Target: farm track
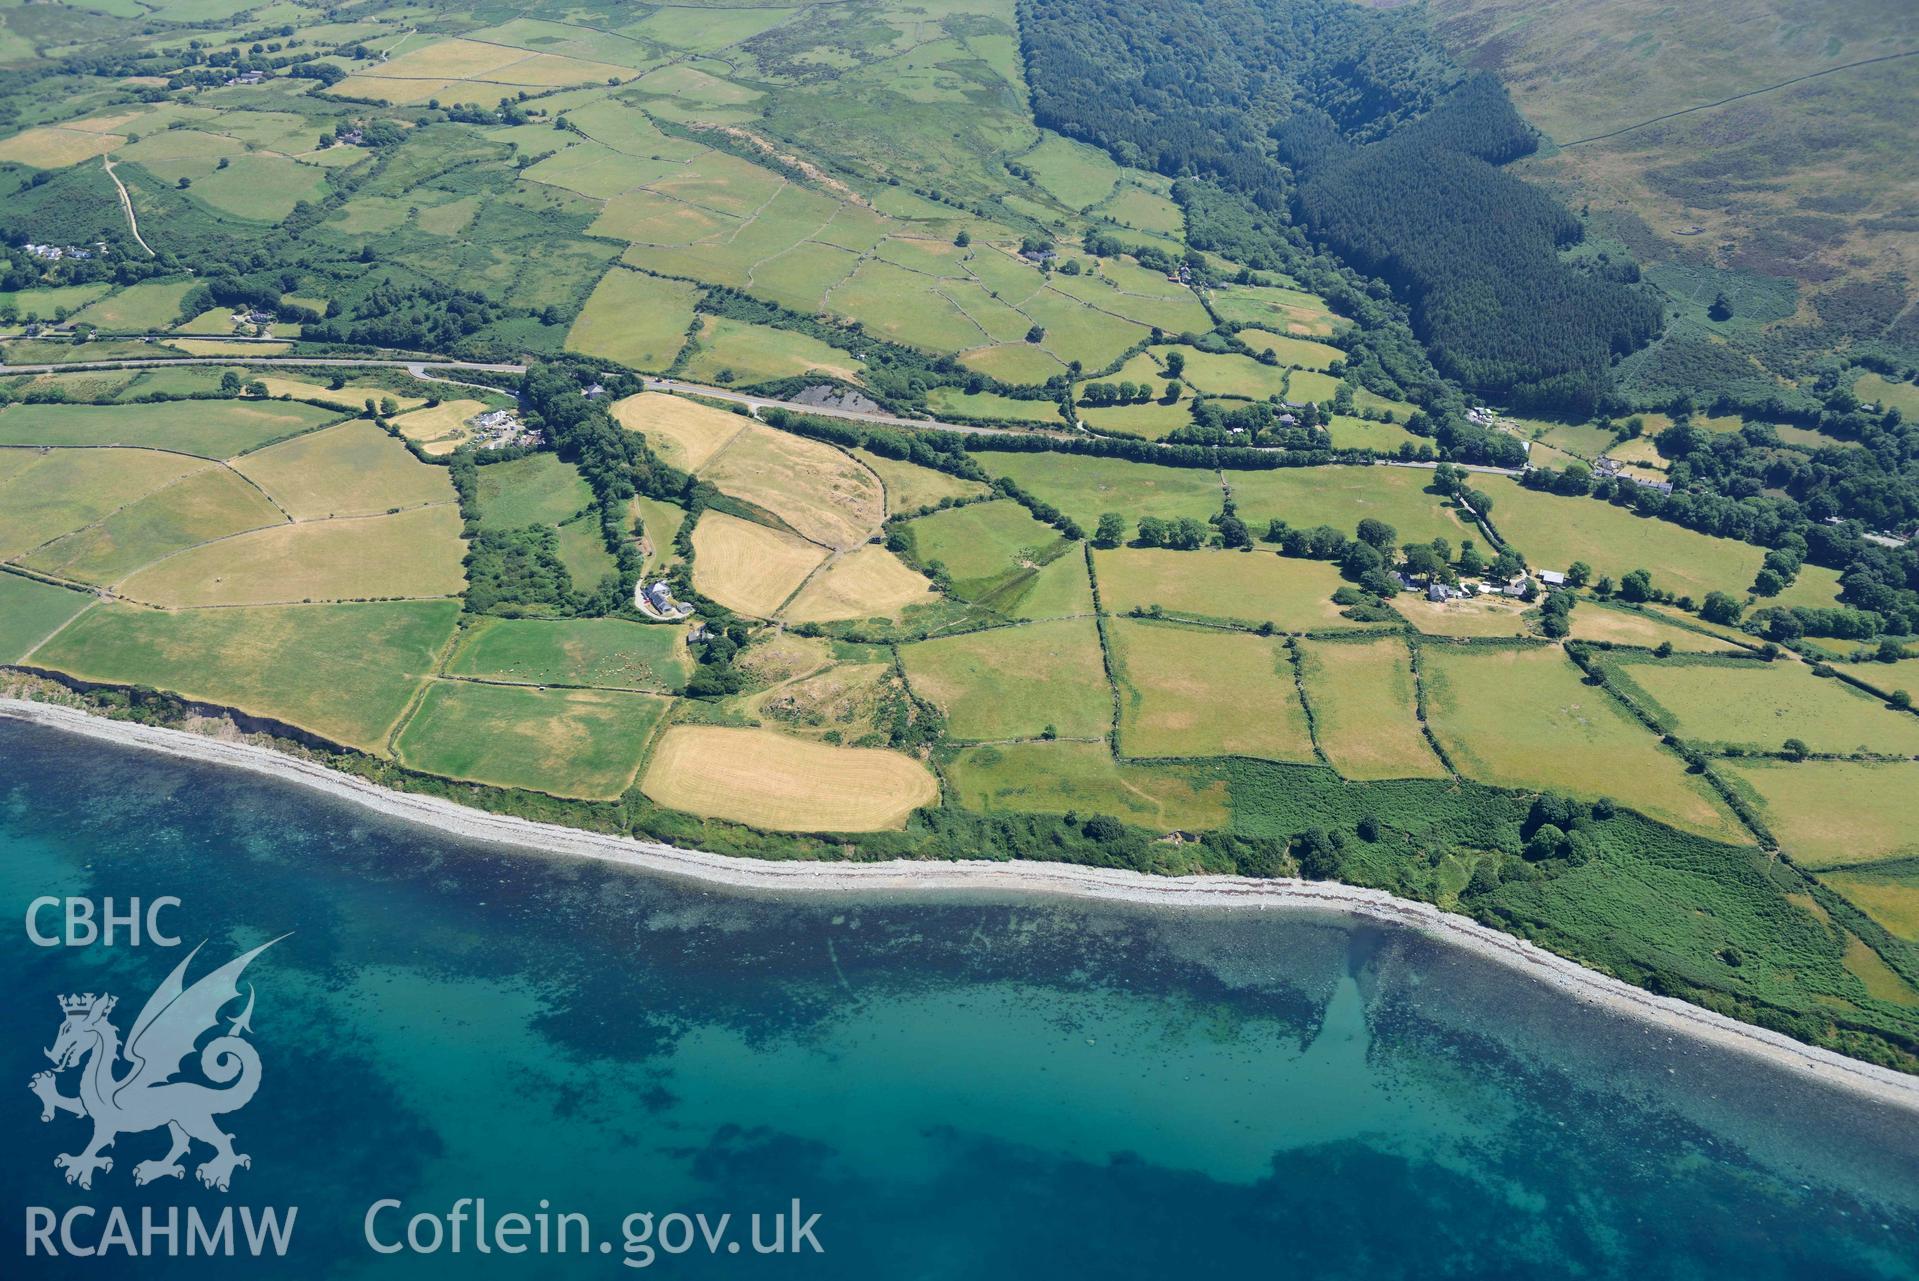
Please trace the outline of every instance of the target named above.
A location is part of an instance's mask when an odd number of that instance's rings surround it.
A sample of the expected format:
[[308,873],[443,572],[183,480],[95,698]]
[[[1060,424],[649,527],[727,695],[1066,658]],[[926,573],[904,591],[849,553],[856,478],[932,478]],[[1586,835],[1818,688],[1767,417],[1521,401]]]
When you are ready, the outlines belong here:
[[115,175],[113,162],[109,157],[103,157],[103,168],[116,187],[120,204],[128,221],[132,236],[151,257],[158,257],[152,248],[143,238],[138,227],[137,218],[131,202],[130,195],[122,181]]
[[1663,114],[1601,134],[1556,144],[1562,149],[1610,139],[1632,131],[1679,117],[1712,109],[1748,98],[1772,92],[1811,80],[1864,66],[1918,56],[1919,50],[1910,50],[1879,56],[1824,69],[1706,103]]

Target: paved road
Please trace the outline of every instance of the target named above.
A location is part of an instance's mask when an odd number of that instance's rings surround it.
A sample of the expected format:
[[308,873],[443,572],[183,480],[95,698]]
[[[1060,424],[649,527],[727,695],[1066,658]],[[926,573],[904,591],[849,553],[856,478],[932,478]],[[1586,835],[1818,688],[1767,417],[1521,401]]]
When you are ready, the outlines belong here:
[[258,357],[234,355],[218,357],[140,357],[95,361],[65,362],[54,364],[0,364],[0,374],[38,374],[111,369],[139,369],[176,366],[227,366],[255,364],[260,365],[306,367],[372,367],[431,370],[477,370],[516,374],[525,372],[525,365],[440,359],[422,360],[375,358],[307,357],[264,355]]
[[670,379],[646,377],[642,380],[648,390],[684,392],[744,405],[754,410],[777,408],[886,426],[926,430],[936,430],[975,435],[1027,435],[1033,431],[944,422],[928,418],[909,418],[878,411],[864,411],[812,405],[791,401],[761,397],[722,388]]
[[[97,361],[80,361],[51,364],[0,364],[0,374],[34,374],[111,369],[186,366],[243,366],[251,364],[298,367],[362,367],[403,369],[424,380],[471,386],[484,386],[436,376],[440,372],[465,370],[523,374],[526,366],[518,363],[429,359],[229,355],[220,357],[135,357]],[[1028,434],[1014,430],[812,405],[744,394],[733,390],[678,380],[644,377],[643,384],[649,390],[682,392],[742,404],[754,409],[779,408],[888,426],[981,435],[1007,435]],[[278,341],[282,340],[236,339],[232,341]]]
[[[441,371],[475,370],[502,373],[523,373],[526,367],[519,363],[352,357],[260,356],[130,358],[117,360],[30,365],[0,365],[0,373],[32,373],[187,365],[248,365],[401,368],[422,379],[468,386],[484,386],[435,375]],[[1014,429],[948,422],[929,418],[911,418],[879,411],[865,411],[819,406],[753,395],[729,389],[673,379],[643,376],[642,383],[648,390],[686,393],[741,404],[756,412],[774,408],[897,428],[940,431],[966,435],[1001,436],[1030,435],[1040,429]],[[1523,470],[1467,464],[1464,469],[1476,473],[1518,476]],[[1433,470],[1438,464],[1384,459],[1385,465]],[[1069,436],[1064,430],[1047,434]]]

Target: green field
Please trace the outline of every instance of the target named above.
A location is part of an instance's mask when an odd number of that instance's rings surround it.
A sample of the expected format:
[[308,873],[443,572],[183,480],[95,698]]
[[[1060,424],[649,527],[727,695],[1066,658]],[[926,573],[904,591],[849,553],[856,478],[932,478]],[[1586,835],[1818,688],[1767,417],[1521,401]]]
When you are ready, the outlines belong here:
[[117,589],[129,599],[166,607],[256,605],[452,596],[464,589],[462,523],[456,508],[449,504],[405,510],[397,514],[282,524],[194,547],[132,573]]
[[1104,607],[1111,614],[1158,607],[1168,614],[1197,619],[1228,621],[1253,626],[1269,622],[1285,633],[1344,630],[1360,626],[1345,618],[1330,597],[1344,582],[1331,563],[1282,557],[1267,551],[1242,552],[1227,550],[1180,551],[1125,547],[1093,553]]
[[18,663],[57,630],[97,599],[91,594],[50,585],[14,573],[0,573],[0,663]]
[[1899,408],[1907,420],[1919,419],[1919,386],[1911,382],[1893,382],[1876,373],[1864,372],[1854,383],[1853,392],[1860,401]]
[[1474,477],[1474,486],[1494,499],[1490,518],[1494,527],[1536,567],[1563,570],[1576,561],[1585,561],[1596,573],[1615,579],[1640,568],[1649,570],[1655,587],[1700,599],[1715,589],[1738,595],[1750,585],[1763,560],[1764,550],[1741,542],[1710,537],[1661,520],[1643,518],[1597,499],[1564,497],[1527,489],[1502,476]]
[[196,471],[112,512],[101,520],[40,548],[22,561],[28,567],[50,575],[91,583],[112,584],[146,564],[204,542],[284,522],[285,516],[253,486],[235,472],[223,467],[208,467]]
[[956,388],[940,387],[928,394],[928,405],[934,414],[942,418],[991,422],[1019,422],[1061,428],[1066,425],[1060,413],[1058,402],[1051,400],[1023,400],[991,392],[968,393]]
[[1121,185],[1097,210],[1098,215],[1124,226],[1177,238],[1184,233],[1184,217],[1177,204],[1163,196],[1127,182]]
[[1746,745],[1776,751],[1787,739],[1798,738],[1816,753],[1869,752],[1904,755],[1919,755],[1919,715],[1889,709],[1879,700],[1837,680],[1817,678],[1806,665],[1796,662],[1728,662],[1704,663],[1622,661],[1615,670],[1669,719],[1673,734],[1697,743]]
[[1235,285],[1213,290],[1211,299],[1214,309],[1229,323],[1261,327],[1291,334],[1322,337],[1331,336],[1344,322],[1330,311],[1323,300],[1309,293],[1284,287]]
[[1067,372],[1065,364],[1051,353],[1040,347],[1022,342],[1008,342],[979,348],[964,353],[959,359],[967,368],[974,369],[1005,382],[1016,384],[1039,384],[1051,377]]
[[1792,582],[1774,598],[1761,598],[1762,603],[1787,607],[1831,608],[1839,604],[1841,587],[1839,572],[1824,566],[1803,564]]
[[295,519],[376,514],[390,510],[454,501],[455,494],[446,468],[420,462],[397,440],[368,421],[354,420],[250,453],[233,464],[233,468],[255,484]]
[[1362,518],[1380,519],[1395,528],[1400,543],[1445,538],[1457,547],[1461,538],[1476,534],[1436,493],[1430,492],[1432,472],[1415,468],[1341,466],[1317,468],[1283,468],[1265,471],[1230,471],[1225,474],[1243,519],[1252,529],[1261,530],[1273,519],[1281,519],[1294,528],[1328,525],[1350,534]]
[[1731,652],[1731,647],[1718,637],[1676,625],[1650,613],[1621,607],[1611,607],[1590,601],[1582,601],[1573,613],[1571,637],[1578,640],[1603,641],[1618,645],[1649,649],[1668,643],[1678,652],[1723,653]]
[[491,529],[512,529],[533,525],[557,525],[593,504],[592,492],[573,465],[562,461],[555,455],[543,452],[478,468],[481,526]]
[[1094,611],[1091,583],[1081,545],[1070,546],[1054,559],[1032,571],[1023,571],[1016,582],[989,599],[989,604],[1012,617],[1030,620],[1088,615]]
[[683,642],[684,628],[611,619],[536,620],[530,619],[477,619],[445,666],[448,674],[516,684],[579,686],[659,692],[673,692],[683,684],[690,666]]
[[987,492],[987,487],[977,482],[856,448],[851,453],[881,478],[886,494],[886,508],[889,515],[918,511],[949,498],[958,499],[978,496]]
[[1312,370],[1324,370],[1333,363],[1345,359],[1345,352],[1328,344],[1300,338],[1255,327],[1239,330],[1235,336],[1257,354],[1271,352],[1280,365]]
[[0,290],[0,311],[12,307],[23,321],[30,316],[49,321],[62,313],[78,309],[102,296],[112,287],[102,281],[88,284],[48,287],[35,287],[17,290]]
[[1293,370],[1288,374],[1284,398],[1291,402],[1301,404],[1308,403],[1327,404],[1335,399],[1341,381],[1328,374],[1309,370]]
[[1900,869],[1881,874],[1871,871],[1826,873],[1819,878],[1878,922],[1893,936],[1908,943],[1919,942],[1919,880]]
[[555,553],[577,588],[588,591],[594,590],[607,575],[618,575],[618,563],[606,546],[597,512],[589,514],[559,527]]
[[630,786],[650,738],[670,705],[670,700],[647,694],[608,690],[548,689],[457,681],[434,681],[394,742],[395,755],[403,764],[430,772],[505,787],[520,787],[587,799],[614,799]]
[[1743,839],[1743,829],[1703,781],[1689,774],[1679,756],[1662,748],[1656,735],[1634,719],[1602,689],[1585,684],[1578,669],[1555,647],[1501,648],[1428,645],[1422,646],[1420,665],[1431,727],[1458,769],[1468,777],[1499,786],[1531,790],[1554,790],[1589,800],[1605,797],[1674,826],[1731,842]]
[[1756,803],[1761,818],[1780,844],[1798,862],[1813,869],[1919,858],[1919,762],[1872,763],[1835,761],[1725,761],[1722,768]]
[[646,372],[665,372],[681,350],[694,317],[693,306],[698,290],[685,282],[664,280],[616,266],[600,281],[566,337],[567,350],[604,358]]
[[1129,436],[1150,440],[1159,440],[1182,428],[1192,424],[1191,402],[1184,399],[1168,404],[1160,399],[1143,403],[1120,406],[1080,407],[1075,411],[1083,422],[1101,433]]
[[1334,415],[1327,426],[1332,445],[1335,449],[1364,449],[1382,453],[1396,454],[1403,445],[1431,444],[1396,424],[1374,421],[1346,415]]
[[915,692],[940,707],[947,715],[950,735],[959,740],[984,741],[1037,738],[1051,728],[1059,737],[1089,739],[1103,736],[1111,726],[1113,704],[1102,661],[1097,630],[1090,618],[1031,623],[901,645],[899,656]]
[[0,449],[0,557],[14,558],[60,536],[82,528],[192,472],[210,468],[210,464],[179,455],[124,449],[82,449],[41,452],[22,449]]
[[1000,586],[1026,562],[1035,563],[1059,542],[1059,532],[1033,518],[1022,505],[1002,499],[952,508],[910,521],[908,525],[921,563],[942,563],[953,577],[955,594],[974,599]]
[[347,745],[383,754],[387,737],[453,631],[459,603],[446,601],[201,610],[171,612],[111,604],[89,612],[33,655],[35,663],[94,681],[147,685],[289,723]]
[[990,475],[1010,478],[1031,494],[1060,508],[1088,531],[1095,528],[1102,513],[1114,510],[1127,519],[1129,527],[1143,517],[1209,519],[1220,511],[1224,495],[1218,473],[1205,469],[1174,468],[1117,459],[1075,456],[1048,452],[981,452],[974,456]]
[[1034,181],[1049,194],[1071,209],[1082,210],[1103,200],[1112,193],[1119,176],[1119,169],[1104,151],[1049,133],[1034,149],[1021,155],[1018,162],[1032,173]]
[[[1212,395],[1262,400],[1281,395],[1287,389],[1287,370],[1281,366],[1269,366],[1240,354],[1219,354],[1187,350],[1183,379],[1199,391]],[[1290,396],[1292,400],[1315,399],[1319,397]]]
[[1316,740],[1327,761],[1345,778],[1359,780],[1446,776],[1446,772],[1418,724],[1416,682],[1406,641],[1398,636],[1367,640],[1337,641],[1304,640],[1299,643],[1301,675],[1306,701],[1313,714]]
[[683,375],[694,381],[727,385],[747,385],[818,372],[858,383],[860,366],[849,353],[805,334],[717,317],[707,317],[699,335],[699,350],[687,363]]
[[1231,819],[1226,783],[1202,779],[1181,767],[1118,763],[1104,744],[1055,742],[978,746],[961,751],[946,768],[953,787],[964,806],[989,813],[1106,813],[1151,830],[1191,832],[1225,827]]
[[72,318],[78,323],[91,323],[104,330],[138,333],[166,330],[178,319],[182,301],[195,282],[188,280],[143,282],[124,287],[110,296],[83,309]]
[[122,406],[19,404],[0,409],[0,445],[100,446],[119,445],[171,451],[218,459],[230,457],[340,418],[339,412],[293,402],[205,400]]
[[645,566],[646,572],[651,572],[675,560],[674,541],[686,515],[685,509],[676,505],[637,495],[631,502],[633,514],[637,516],[644,533],[648,550]]
[[1128,758],[1242,756],[1310,763],[1317,759],[1285,643],[1275,637],[1116,618],[1107,623],[1120,704],[1119,748]]

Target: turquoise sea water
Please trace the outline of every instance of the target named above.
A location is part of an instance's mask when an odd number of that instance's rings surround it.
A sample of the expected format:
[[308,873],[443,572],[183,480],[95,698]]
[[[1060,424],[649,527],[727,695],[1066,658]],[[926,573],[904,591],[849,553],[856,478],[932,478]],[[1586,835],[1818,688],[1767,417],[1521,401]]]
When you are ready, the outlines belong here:
[[[733,1215],[715,1249],[653,1254],[645,1274],[758,1277],[1894,1277],[1919,1275],[1919,1122],[1581,1005],[1415,933],[1289,913],[1205,913],[969,898],[904,902],[750,897],[449,839],[302,790],[0,721],[0,997],[6,1013],[0,1047],[0,1277],[615,1277],[639,1273],[620,1228],[629,1213]],[[263,1077],[255,1100],[222,1121],[252,1160],[225,1194],[170,1179],[136,1189],[130,1170],[166,1146],[159,1131],[121,1136],[90,1192],[67,1186],[51,1159],[84,1143],[85,1123],[65,1114],[44,1125],[26,1084],[55,1038],[63,991],[113,991],[121,1032],[186,949],[35,948],[25,937],[26,904],[39,895],[183,900],[164,923],[203,950],[194,974],[290,930],[248,970]],[[299,1207],[285,1260],[24,1256],[26,1214],[75,1207]],[[488,1214],[576,1211],[591,1221],[591,1252],[516,1256],[473,1252],[375,1254],[363,1235],[369,1205],[400,1201],[375,1222],[382,1240],[400,1239],[412,1213],[444,1214],[462,1197],[485,1198]],[[824,1254],[755,1254],[747,1224],[759,1212],[762,1244],[796,1197]]]

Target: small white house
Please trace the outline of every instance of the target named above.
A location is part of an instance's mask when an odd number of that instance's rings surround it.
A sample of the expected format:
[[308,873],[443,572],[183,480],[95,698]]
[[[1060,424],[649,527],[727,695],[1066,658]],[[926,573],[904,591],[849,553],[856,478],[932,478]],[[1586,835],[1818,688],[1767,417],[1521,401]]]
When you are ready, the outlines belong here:
[[1567,581],[1564,573],[1558,571],[1540,570],[1537,575],[1541,582],[1548,586],[1555,587],[1564,587]]

